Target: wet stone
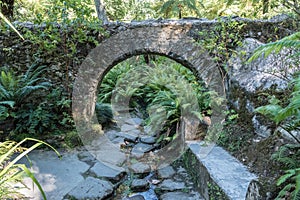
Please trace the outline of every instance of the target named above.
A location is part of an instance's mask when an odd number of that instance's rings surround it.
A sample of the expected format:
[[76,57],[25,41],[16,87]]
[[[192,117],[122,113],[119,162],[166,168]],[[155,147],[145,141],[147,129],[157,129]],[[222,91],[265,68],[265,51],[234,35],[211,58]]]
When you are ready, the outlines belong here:
[[130,197],[126,197],[125,199],[122,200],[147,200],[141,195],[134,195]]
[[153,137],[157,135],[157,132],[154,132],[150,126],[144,126],[144,130],[143,128],[145,134],[149,135],[147,136],[152,136]]
[[113,143],[117,145],[125,144],[124,143],[124,138],[122,137],[117,137],[113,139],[112,142]]
[[134,179],[131,184],[131,189],[136,192],[140,192],[145,191],[148,189],[149,189],[149,182],[148,182],[144,179]]
[[83,162],[88,163],[95,162],[96,160],[94,156],[90,153],[87,151],[83,151],[81,152],[77,155],[79,160]]
[[124,122],[127,124],[134,125],[141,125],[143,123],[143,119],[139,118],[130,118],[132,119],[128,119]]
[[151,169],[149,165],[139,162],[134,164],[133,164],[128,168],[134,172],[132,173],[139,174],[144,174],[150,172]]
[[109,138],[112,142],[117,136],[118,131],[114,130],[110,130],[105,133],[105,134],[108,138],[108,140]]
[[116,133],[117,138],[118,137],[120,137],[125,138],[123,139],[129,142],[136,142],[138,138],[138,137],[137,135],[121,132],[120,132]]
[[154,144],[155,143],[157,138],[156,137],[148,136],[144,136],[140,138],[140,142],[147,144]]
[[130,132],[135,131],[139,129],[139,126],[130,124],[123,124],[121,127],[121,131],[124,132]]
[[103,177],[113,181],[119,181],[125,174],[126,173],[124,169],[123,168],[108,164],[100,163],[102,162],[98,162],[89,170],[90,172],[90,173],[94,174],[98,177]]
[[131,158],[139,159],[143,157],[144,155],[144,153],[140,152],[131,152],[131,156],[130,154]]
[[164,179],[171,178],[175,173],[175,171],[172,166],[169,166],[162,168],[158,170],[158,175],[159,177]]
[[205,199],[201,198],[200,194],[196,193],[193,194],[181,192],[170,192],[166,193],[160,196],[160,199],[163,200],[203,200]]
[[97,199],[101,200],[106,198],[112,195],[113,191],[113,185],[109,181],[101,180],[96,178],[90,177],[87,178],[81,182],[66,195],[65,199],[73,199],[80,200],[93,199]]
[[139,143],[135,145],[132,150],[132,153],[146,153],[154,149],[155,147],[152,145],[150,145],[142,143]]
[[186,189],[185,183],[183,182],[177,182],[170,179],[166,179],[168,180],[164,180],[159,186],[160,189],[164,191],[173,191]]

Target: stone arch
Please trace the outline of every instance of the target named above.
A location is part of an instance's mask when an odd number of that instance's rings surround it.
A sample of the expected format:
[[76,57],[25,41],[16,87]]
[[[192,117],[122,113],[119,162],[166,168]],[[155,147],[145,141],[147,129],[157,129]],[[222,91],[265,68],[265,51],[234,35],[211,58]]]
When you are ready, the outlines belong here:
[[[196,44],[193,38],[189,37],[190,25],[169,24],[164,26],[142,27],[127,30],[118,34],[112,36],[104,41],[89,54],[82,64],[78,72],[73,88],[73,97],[72,101],[73,113],[73,117],[77,128],[81,135],[81,139],[90,140],[97,136],[97,132],[101,132],[101,127],[94,127],[98,123],[94,114],[97,87],[99,82],[110,69],[118,63],[126,59],[135,55],[146,54],[152,53],[162,55],[172,59],[192,70],[197,76],[203,80],[210,89],[216,91],[220,96],[225,96],[223,88],[222,79],[218,69],[206,51],[200,46]],[[221,109],[217,109],[215,115],[211,119],[212,122],[221,120],[223,114],[217,113]]]

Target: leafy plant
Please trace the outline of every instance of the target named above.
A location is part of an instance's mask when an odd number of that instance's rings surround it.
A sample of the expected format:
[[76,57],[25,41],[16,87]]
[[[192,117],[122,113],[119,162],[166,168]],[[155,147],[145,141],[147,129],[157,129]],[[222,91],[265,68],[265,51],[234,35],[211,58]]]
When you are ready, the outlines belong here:
[[28,102],[31,97],[32,93],[36,93],[36,98],[42,95],[35,92],[37,92],[44,89],[48,89],[51,84],[43,78],[39,76],[46,70],[45,66],[38,67],[32,64],[28,69],[23,75],[16,76],[14,72],[8,71],[9,72],[1,71],[0,78],[0,109],[2,112],[1,118],[4,119],[8,117],[14,117],[16,112],[24,103]]
[[[6,141],[0,143],[0,199],[6,199],[15,198],[21,195],[13,188],[12,189],[11,183],[18,182],[22,183],[22,179],[25,175],[31,178],[41,192],[42,195],[45,200],[47,199],[42,187],[33,174],[28,168],[25,164],[18,164],[18,161],[27,155],[28,153],[42,145],[45,145],[49,147],[60,157],[60,153],[53,148],[53,147],[42,141],[31,138],[26,138],[19,143],[12,141]],[[25,148],[21,146],[28,141],[36,142],[31,147]]]
[[70,113],[71,113],[71,102],[62,92],[60,88],[52,89],[50,93],[43,98],[39,104],[35,104],[29,103],[22,105],[16,113],[15,119],[16,123],[15,129],[11,135],[15,140],[19,140],[23,137],[29,134],[32,138],[34,136],[40,138],[50,133],[53,135],[58,134],[67,130],[73,130],[74,126],[74,123]]
[[[300,122],[300,76],[295,74],[290,83],[293,87],[293,91],[290,95],[288,100],[287,105],[283,106],[280,100],[273,96],[269,102],[270,104],[256,108],[255,111],[266,116],[273,121],[279,126],[288,132],[299,144],[297,145],[286,145],[280,148],[278,152],[273,155],[274,158],[280,162],[286,165],[288,169],[283,176],[278,179],[277,184],[278,186],[285,185],[278,194],[277,199],[286,198],[288,197],[294,200],[300,199],[300,186],[299,149],[300,139],[295,136],[292,132],[294,130],[299,130]],[[299,41],[300,37],[299,31],[278,41],[264,45],[255,50],[254,54],[252,56],[249,60],[250,62],[265,54],[265,57],[270,55],[273,52],[278,53],[284,48],[293,48],[294,52],[293,57],[297,59],[300,55],[299,51],[300,45]],[[296,151],[295,155],[290,155],[291,149],[297,150]]]
[[16,30],[16,29],[4,15],[0,12],[0,18],[6,22],[14,31],[15,32],[17,33],[20,38],[24,40],[23,36],[22,36],[18,30]]
[[200,16],[201,15],[198,8],[196,7],[200,6],[204,7],[202,3],[198,1],[194,0],[168,0],[163,2],[162,6],[161,4],[159,12],[163,14],[165,18],[169,18],[173,16],[179,17],[177,18],[180,19],[183,17],[184,11],[184,10],[188,12],[186,13],[194,13],[198,16]]
[[261,114],[265,115],[275,122],[277,126],[279,126],[284,129],[288,131],[293,138],[300,143],[300,140],[291,133],[292,130],[298,129],[298,128],[300,124],[300,76],[291,81],[294,87],[293,91],[290,96],[288,105],[284,107],[279,104],[281,101],[274,97],[270,100],[270,104],[256,108],[256,110],[255,111]]
[[[133,114],[144,118],[145,125],[149,126],[155,132],[167,133],[161,136],[158,140],[164,140],[171,141],[175,136],[176,128],[180,120],[181,116],[188,114],[201,119],[204,114],[211,114],[210,109],[211,103],[210,98],[212,93],[204,88],[203,84],[191,71],[177,63],[168,59],[162,57],[158,57],[150,64],[151,67],[147,66],[137,58],[134,58],[121,63],[116,66],[105,76],[99,89],[98,102],[103,102],[104,98],[106,103],[110,103],[111,97],[116,102],[121,99],[128,99],[130,109]],[[132,63],[134,60],[136,64]]]
[[[279,200],[283,198],[285,199],[288,198],[292,200],[299,200],[300,198],[300,168],[296,168],[294,169],[286,170],[285,175],[281,176],[277,182],[278,187],[279,186],[283,184],[286,184],[282,190],[280,192],[276,198],[276,200]],[[289,182],[290,181],[292,182]]]
[[226,65],[224,61],[227,61],[231,55],[235,53],[235,48],[242,44],[240,34],[239,34],[245,24],[241,23],[234,20],[229,17],[229,19],[218,18],[218,23],[212,30],[204,31],[200,31],[199,34],[200,40],[199,38],[198,44],[202,46],[209,52],[212,57],[216,62],[221,69],[222,72],[226,73],[227,69]]
[[[248,61],[251,62],[254,60],[258,59],[261,55],[264,55],[265,58],[271,54],[272,53],[278,53],[284,48],[289,48],[300,49],[300,32],[297,32],[293,34],[282,39],[278,41],[269,43],[261,46],[256,49],[254,53],[249,59]],[[300,52],[298,51],[296,51],[293,56],[297,58],[298,57],[300,56]]]

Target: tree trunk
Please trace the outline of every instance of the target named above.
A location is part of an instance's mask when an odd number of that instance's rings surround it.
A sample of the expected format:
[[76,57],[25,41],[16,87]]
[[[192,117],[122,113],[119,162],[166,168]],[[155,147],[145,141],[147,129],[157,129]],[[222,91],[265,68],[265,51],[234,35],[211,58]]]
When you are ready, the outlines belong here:
[[96,8],[98,19],[101,20],[103,24],[108,24],[109,22],[106,14],[104,2],[101,2],[101,0],[94,0]]
[[13,17],[14,4],[14,0],[2,0],[2,3],[0,3],[1,13],[6,17],[10,19],[14,18]]

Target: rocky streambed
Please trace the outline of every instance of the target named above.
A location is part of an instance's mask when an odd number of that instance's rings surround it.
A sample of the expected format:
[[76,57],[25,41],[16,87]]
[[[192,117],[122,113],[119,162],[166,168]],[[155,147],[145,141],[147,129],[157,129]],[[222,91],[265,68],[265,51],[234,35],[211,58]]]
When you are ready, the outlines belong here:
[[[159,151],[161,147],[156,143],[158,135],[147,133],[147,127],[141,127],[142,120],[138,118],[133,118],[125,123],[118,129],[109,129],[105,131],[105,136],[116,149],[106,148],[104,141],[93,141],[94,149],[100,148],[100,153],[95,156],[95,152],[87,150],[87,146],[81,147],[71,151],[61,150],[62,156],[60,160],[53,152],[44,150],[38,150],[33,152],[29,155],[31,160],[31,168],[44,189],[48,199],[80,200],[87,199],[145,200],[171,200],[176,199],[189,200],[202,200],[201,196],[195,189],[191,178],[183,166],[181,158],[178,158],[168,165],[166,165],[156,168],[151,163],[139,161],[143,156],[152,152]],[[28,188],[20,189],[25,198],[35,199],[42,199],[40,193],[28,178],[23,181]],[[109,158],[114,162],[107,162],[101,156]],[[117,154],[113,151],[120,151],[121,154]],[[29,164],[25,159],[22,162]]]

